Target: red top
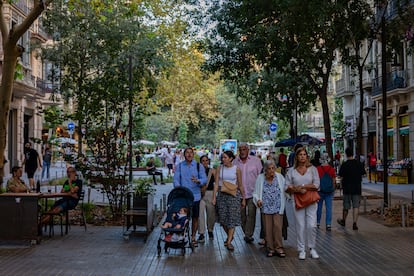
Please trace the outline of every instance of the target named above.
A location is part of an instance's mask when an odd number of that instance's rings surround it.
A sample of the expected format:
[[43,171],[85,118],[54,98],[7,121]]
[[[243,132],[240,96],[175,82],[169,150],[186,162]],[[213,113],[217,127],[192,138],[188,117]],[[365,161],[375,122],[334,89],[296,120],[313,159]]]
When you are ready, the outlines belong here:
[[328,165],[321,165],[317,167],[318,172],[320,179],[325,174],[323,173],[328,173],[334,180],[336,176],[335,170],[332,166]]

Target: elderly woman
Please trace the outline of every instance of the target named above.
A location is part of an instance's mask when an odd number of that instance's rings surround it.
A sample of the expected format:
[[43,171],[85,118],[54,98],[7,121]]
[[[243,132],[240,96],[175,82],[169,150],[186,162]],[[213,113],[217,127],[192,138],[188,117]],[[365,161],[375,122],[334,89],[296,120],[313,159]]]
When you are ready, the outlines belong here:
[[260,174],[257,178],[253,195],[253,201],[257,207],[261,209],[262,217],[265,228],[265,238],[268,249],[267,256],[270,257],[274,256],[275,254],[280,257],[285,257],[282,241],[282,235],[283,215],[285,208],[286,197],[285,196],[285,179],[280,173],[276,173],[276,166],[273,160],[267,160],[264,164],[264,173]]
[[[320,181],[317,169],[310,163],[308,153],[304,147],[300,147],[295,151],[294,166],[288,172],[286,176],[286,192],[294,196],[299,193],[305,193],[309,190],[318,190],[320,185]],[[317,202],[315,202],[303,208],[298,209],[293,207],[296,226],[297,242],[297,246],[299,253],[299,259],[302,260],[306,259],[306,253],[305,249],[306,247],[305,240],[307,240],[311,257],[315,259],[320,258],[316,250],[315,251],[316,241]],[[305,239],[305,234],[307,235],[307,239]]]

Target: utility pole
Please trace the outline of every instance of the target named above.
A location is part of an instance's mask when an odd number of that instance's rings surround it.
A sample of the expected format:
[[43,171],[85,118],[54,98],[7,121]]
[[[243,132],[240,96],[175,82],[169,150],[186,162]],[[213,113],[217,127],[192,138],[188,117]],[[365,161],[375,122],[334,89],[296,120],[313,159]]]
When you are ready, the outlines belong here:
[[132,128],[133,123],[132,108],[132,92],[133,88],[132,73],[132,56],[129,56],[129,98],[128,96],[129,102],[129,132],[128,151],[129,155],[128,156],[129,176],[129,183],[132,183],[133,178],[132,169],[132,132],[133,126]]
[[384,208],[388,206],[388,152],[387,145],[388,147],[387,138],[387,84],[386,73],[387,75],[386,68],[386,30],[385,13],[387,6],[386,5],[383,13],[381,19],[381,52],[382,58],[381,62],[382,76],[381,81],[382,79],[382,128],[383,162],[383,181],[384,185],[383,188]]

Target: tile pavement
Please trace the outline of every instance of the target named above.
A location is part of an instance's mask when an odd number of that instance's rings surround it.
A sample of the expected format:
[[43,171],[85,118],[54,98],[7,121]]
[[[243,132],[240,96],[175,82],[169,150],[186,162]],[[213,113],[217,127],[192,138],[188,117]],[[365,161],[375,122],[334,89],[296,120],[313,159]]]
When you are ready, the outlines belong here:
[[[123,240],[122,227],[88,226],[86,233],[83,227],[72,226],[68,235],[62,237],[58,235],[51,238],[45,237],[39,245],[30,246],[0,245],[0,275],[202,275],[352,275],[414,275],[414,228],[386,227],[371,220],[362,215],[359,220],[359,231],[353,231],[351,227],[351,217],[348,217],[347,227],[343,228],[335,223],[341,212],[341,201],[335,199],[332,232],[326,232],[323,224],[318,232],[317,241],[317,248],[320,256],[320,260],[307,259],[303,261],[298,260],[295,243],[294,223],[289,208],[287,211],[290,222],[288,238],[284,243],[287,255],[283,260],[277,257],[267,258],[264,249],[257,244],[259,229],[255,232],[255,243],[245,244],[240,227],[237,229],[234,243],[235,251],[230,253],[223,245],[225,233],[216,223],[214,241],[207,240],[192,252],[188,248],[184,257],[179,250],[170,249],[168,255],[162,251],[161,257],[157,257],[157,245],[160,229],[156,227],[145,244],[142,237],[132,237],[127,241]],[[168,192],[172,186],[168,184],[164,186],[158,186],[158,195]],[[368,200],[369,207],[377,205],[379,201]],[[369,194],[371,189],[363,192]]]

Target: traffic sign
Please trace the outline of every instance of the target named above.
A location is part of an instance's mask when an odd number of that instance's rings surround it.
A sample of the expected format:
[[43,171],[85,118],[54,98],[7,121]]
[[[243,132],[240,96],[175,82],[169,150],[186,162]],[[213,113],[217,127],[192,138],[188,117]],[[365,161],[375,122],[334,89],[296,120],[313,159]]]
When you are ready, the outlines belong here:
[[270,133],[271,132],[276,132],[278,128],[278,127],[277,123],[272,122],[269,126]]
[[69,122],[68,125],[68,130],[74,130],[75,126],[76,125],[72,122]]

